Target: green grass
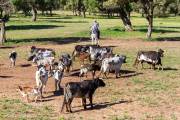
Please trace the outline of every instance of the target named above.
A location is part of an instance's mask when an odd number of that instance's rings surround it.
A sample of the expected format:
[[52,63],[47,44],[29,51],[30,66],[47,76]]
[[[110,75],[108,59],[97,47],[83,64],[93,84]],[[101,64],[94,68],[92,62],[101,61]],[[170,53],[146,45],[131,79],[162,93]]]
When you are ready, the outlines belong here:
[[[132,100],[132,103],[128,103],[129,106],[126,106],[126,103],[119,104],[120,108],[123,107],[120,111],[112,109],[114,105],[107,105],[107,108],[96,110],[102,112],[96,114],[101,114],[108,109],[113,112],[106,113],[104,116],[111,120],[130,120],[137,116],[130,115],[132,111],[140,112],[133,108],[134,103],[139,107],[149,109],[149,112],[138,113],[145,116],[138,117],[144,120],[150,119],[155,120],[167,120],[166,113],[162,113],[152,114],[151,111],[154,107],[160,111],[163,110],[177,110],[172,108],[180,105],[179,91],[180,77],[179,71],[180,65],[180,47],[170,45],[170,43],[166,46],[149,45],[137,47],[136,46],[126,48],[124,47],[115,47],[113,52],[127,55],[127,63],[122,66],[122,69],[127,70],[134,71],[141,74],[135,76],[116,79],[112,78],[105,80],[106,84],[106,87],[98,90],[95,95],[95,103],[107,102],[114,103],[118,101],[125,100],[129,101]],[[103,17],[91,17],[85,18],[71,16],[67,16],[62,13],[51,17],[38,16],[38,22],[31,22],[29,17],[25,17],[13,15],[11,19],[7,24],[7,35],[8,41],[5,45],[11,45],[20,46],[24,44],[29,45],[36,44],[34,45],[47,44],[48,47],[49,42],[60,43],[65,43],[69,40],[71,41],[63,45],[68,49],[63,49],[62,46],[56,49],[58,55],[63,52],[71,53],[73,50],[68,48],[74,47],[74,42],[82,38],[89,38],[89,27],[94,19],[98,19],[101,27],[101,33],[103,38],[112,38],[126,40],[132,40],[138,38],[145,40],[146,28],[146,19],[139,16],[132,16],[132,23],[135,31],[129,32],[124,32],[122,23],[120,19],[107,19]],[[51,107],[42,105],[41,108],[23,103],[19,100],[0,98],[0,119],[38,119],[49,119],[53,118],[57,115]],[[165,50],[165,54],[163,58],[163,64],[166,69],[164,71],[144,69],[145,70],[131,68],[138,50],[155,50],[161,47]],[[171,17],[167,18],[155,18],[154,27],[153,40],[180,40],[180,17]],[[59,120],[64,120],[65,118],[72,119],[82,119],[85,117],[79,113],[82,112],[78,112],[73,114],[60,115]],[[18,53],[18,59],[26,60],[29,49],[22,49],[22,47],[15,48]],[[8,53],[13,49],[0,49],[0,59],[7,59]],[[177,120],[179,116],[175,113],[169,116],[173,120]],[[77,62],[74,67],[79,67]],[[128,114],[123,112],[128,110]],[[144,66],[147,68],[150,66],[146,65]],[[129,110],[127,107],[133,107]]]
[[28,120],[26,119],[31,120],[49,120],[53,115],[53,111],[51,107],[47,106],[43,106],[35,107],[31,105],[23,103],[20,100],[16,99],[9,99],[3,98],[5,99],[0,99],[0,119],[7,120],[7,119],[9,120],[13,119],[14,120]]
[[[19,15],[12,15],[11,19],[10,20],[7,24],[7,37],[8,41],[7,45],[21,43],[21,44],[25,43],[44,42],[50,41],[55,42],[60,42],[61,40],[65,40],[73,37],[74,38],[78,39],[85,38],[89,38],[89,28],[91,25],[94,19],[97,19],[100,24],[101,34],[103,38],[117,38],[130,39],[139,38],[146,39],[147,23],[145,19],[136,14],[131,18],[134,30],[135,31],[129,32],[125,32],[121,20],[117,18],[108,19],[104,17],[95,16],[97,17],[88,17],[84,19],[85,18],[74,16],[69,16],[62,14],[64,13],[59,13],[59,14],[52,16],[54,17],[49,17],[39,16],[37,22],[32,22],[30,21],[30,17],[26,17]],[[154,21],[154,25],[153,40],[165,40],[163,39],[172,40],[178,40],[180,36],[180,17],[170,17],[168,18],[155,18]]]

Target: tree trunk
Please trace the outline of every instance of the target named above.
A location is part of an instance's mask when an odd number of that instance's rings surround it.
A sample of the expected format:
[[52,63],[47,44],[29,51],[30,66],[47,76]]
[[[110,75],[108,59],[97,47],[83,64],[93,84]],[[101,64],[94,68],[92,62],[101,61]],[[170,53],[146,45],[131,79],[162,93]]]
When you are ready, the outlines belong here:
[[33,14],[32,19],[33,22],[37,20],[37,11],[35,7],[33,5],[32,8],[32,16]]
[[83,17],[86,18],[86,11],[83,11]]
[[148,39],[151,39],[152,35],[153,23],[153,16],[150,16],[147,18],[148,22],[148,28],[147,35],[146,35]]
[[0,10],[0,18],[2,18],[3,12],[3,10]]
[[44,17],[45,13],[44,15],[44,10],[41,10],[41,13]]
[[50,16],[54,15],[52,13],[52,8],[50,8]]
[[130,19],[129,17],[128,19],[128,16],[126,12],[125,13],[124,9],[120,9],[120,16],[124,25],[126,31],[132,31],[133,30],[132,25]]
[[0,23],[1,29],[0,42],[2,45],[5,41],[6,43],[6,38],[5,25],[5,21],[1,21],[1,25]]
[[153,22],[154,8],[154,1],[152,0],[147,1],[143,0],[139,1],[142,3],[143,7],[144,13],[146,16],[146,18],[148,22],[148,30],[146,35],[148,39],[151,39],[152,35],[153,26]]

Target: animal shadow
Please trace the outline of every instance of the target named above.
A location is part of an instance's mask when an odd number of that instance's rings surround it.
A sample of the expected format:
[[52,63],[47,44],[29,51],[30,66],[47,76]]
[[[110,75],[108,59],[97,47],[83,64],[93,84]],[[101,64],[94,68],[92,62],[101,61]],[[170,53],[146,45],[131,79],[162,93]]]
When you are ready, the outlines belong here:
[[121,74],[122,79],[123,78],[127,77],[131,77],[143,74],[144,73],[138,73],[135,71],[125,70],[121,70],[120,72]]
[[68,75],[71,76],[79,76],[80,72],[80,70],[78,69],[74,70]]
[[10,76],[0,75],[0,78],[12,78],[14,76]]
[[[130,101],[126,100],[119,100],[121,101],[111,102],[106,102],[95,104],[93,105],[93,109],[90,108],[92,107],[88,107],[89,106],[91,105],[89,104],[87,104],[87,105],[88,108],[86,110],[97,110],[104,109],[108,107],[110,107],[117,104],[130,103],[134,101],[132,101],[128,100]],[[74,113],[75,112],[79,112],[84,111],[84,109],[79,109],[81,110],[76,110],[72,112]],[[80,106],[75,106],[78,107],[82,107]]]
[[24,64],[20,65],[20,67],[29,67],[33,65],[30,64]]
[[[64,95],[64,89],[61,87],[59,91],[52,91],[47,93],[51,93],[52,95],[49,95],[49,96],[44,97],[45,99],[54,97]],[[53,93],[53,94],[52,93]]]
[[[54,100],[55,99],[49,98],[51,99],[44,99],[43,97],[42,102],[46,102]],[[39,100],[38,100],[39,102],[41,101]]]
[[162,69],[165,71],[177,71],[179,69],[175,68],[167,67]]

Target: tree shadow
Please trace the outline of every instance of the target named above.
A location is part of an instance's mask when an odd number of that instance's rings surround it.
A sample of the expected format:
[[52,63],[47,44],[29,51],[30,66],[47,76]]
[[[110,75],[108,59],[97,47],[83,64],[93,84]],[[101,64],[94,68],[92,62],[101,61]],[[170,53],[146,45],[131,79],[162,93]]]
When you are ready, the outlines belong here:
[[57,17],[58,16],[53,17],[52,16],[48,17],[41,17],[38,19],[42,20],[40,19],[72,19],[72,17],[71,16],[67,16],[61,17],[63,16]]
[[169,28],[176,29],[180,29],[180,27],[174,26],[160,26],[157,28]]
[[50,25],[9,25],[11,26],[7,26],[6,29],[9,30],[23,30],[36,29],[34,30],[39,29],[49,29],[57,27],[64,27],[64,26]]
[[22,39],[10,40],[7,42],[17,43],[26,42],[24,43],[33,42],[50,42],[56,44],[63,44],[76,43],[81,42],[90,41],[90,38],[88,37],[70,37],[64,38],[60,37],[56,37],[54,38],[38,38],[32,39],[34,38],[28,39]]
[[[104,109],[108,107],[110,107],[117,104],[130,103],[134,101],[122,100],[121,101],[111,102],[106,102],[95,104],[93,104],[93,109],[92,109],[89,107],[85,110],[97,110]],[[79,109],[81,110],[76,110],[72,112],[74,113],[84,111],[84,109]],[[74,106],[77,107],[82,107],[80,106]],[[86,105],[88,106],[90,106],[90,104]],[[74,108],[74,107],[73,106],[73,108]]]
[[0,49],[13,49],[17,47],[11,46],[0,46]]
[[48,22],[52,22],[63,23],[89,23],[86,21],[68,21],[56,20],[48,20]]
[[0,75],[0,78],[12,78],[14,76],[10,76]]
[[[162,29],[154,28],[153,31],[153,33],[176,33],[180,31],[174,30],[170,30]],[[147,32],[147,28],[135,28],[135,31],[137,31],[145,33]]]
[[180,41],[180,37],[159,37],[161,38],[157,38],[154,40],[161,41]]

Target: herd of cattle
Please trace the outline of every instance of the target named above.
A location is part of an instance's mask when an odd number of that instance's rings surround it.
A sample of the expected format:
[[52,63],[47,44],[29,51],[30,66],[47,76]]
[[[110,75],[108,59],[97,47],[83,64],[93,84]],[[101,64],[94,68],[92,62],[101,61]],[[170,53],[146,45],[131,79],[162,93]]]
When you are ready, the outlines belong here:
[[[37,66],[37,70],[35,74],[36,83],[36,87],[32,88],[28,87],[19,86],[18,89],[22,95],[26,98],[28,102],[30,102],[30,98],[36,102],[38,100],[42,100],[45,90],[46,84],[49,78],[49,77],[53,77],[55,81],[55,91],[59,91],[61,87],[60,85],[63,78],[64,72],[71,72],[74,61],[78,58],[81,65],[79,74],[80,80],[79,82],[70,82],[65,84],[64,91],[64,99],[61,111],[63,111],[64,106],[66,106],[66,111],[71,112],[71,105],[73,98],[77,97],[82,98],[82,104],[86,110],[86,98],[88,98],[90,102],[91,108],[93,108],[92,97],[95,91],[99,87],[104,87],[105,83],[99,78],[103,73],[103,78],[108,78],[109,72],[115,72],[115,76],[116,78],[120,77],[120,70],[123,63],[126,63],[126,56],[122,55],[114,54],[112,47],[103,46],[89,45],[76,45],[72,54],[64,53],[59,57],[58,61],[54,59],[56,54],[53,49],[39,48],[32,46],[29,54],[28,61],[32,61]],[[142,67],[144,62],[148,63],[154,70],[156,65],[163,70],[161,59],[163,55],[164,50],[160,49],[157,51],[140,51],[138,52],[133,66],[137,68],[139,63],[141,63]],[[14,50],[9,56],[12,66],[14,66],[16,60],[17,54]],[[87,76],[88,71],[92,73],[92,80],[83,80],[83,75]],[[101,71],[97,76],[96,71]]]

